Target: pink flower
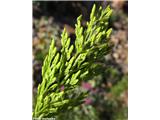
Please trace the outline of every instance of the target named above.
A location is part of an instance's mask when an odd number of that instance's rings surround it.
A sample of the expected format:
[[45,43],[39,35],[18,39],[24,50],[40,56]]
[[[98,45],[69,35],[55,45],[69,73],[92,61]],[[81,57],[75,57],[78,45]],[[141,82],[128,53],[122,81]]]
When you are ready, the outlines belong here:
[[87,90],[91,90],[92,88],[91,84],[86,82],[83,82],[82,85],[82,87],[86,89]]
[[64,86],[61,86],[60,90],[63,91],[64,90]]
[[85,100],[85,104],[89,104],[88,105],[92,103],[92,102],[91,98],[86,98]]

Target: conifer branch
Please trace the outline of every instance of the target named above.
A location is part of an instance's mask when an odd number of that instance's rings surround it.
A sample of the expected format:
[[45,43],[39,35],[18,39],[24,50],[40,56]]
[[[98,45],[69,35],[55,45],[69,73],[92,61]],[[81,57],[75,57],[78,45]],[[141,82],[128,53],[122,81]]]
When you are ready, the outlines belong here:
[[[86,80],[91,78],[96,75],[101,67],[99,64],[95,64],[97,61],[110,52],[112,46],[109,41],[109,39],[112,29],[108,27],[108,19],[110,18],[112,11],[109,5],[105,10],[100,7],[97,11],[95,5],[94,5],[91,12],[90,16],[90,20],[87,24],[86,29],[81,25],[82,15],[77,18],[77,23],[75,26],[75,33],[76,37],[74,46],[70,44],[71,41],[65,29],[64,28],[63,32],[61,36],[61,41],[62,47],[60,52],[58,52],[53,38],[50,47],[49,52],[45,59],[43,63],[42,72],[42,83],[38,87],[36,100],[35,107],[33,113],[33,117],[38,118],[46,118],[53,117],[63,111],[69,110],[78,105],[82,103],[87,94],[88,93],[80,91],[78,95],[76,91],[79,87],[82,80]],[[73,50],[77,51],[74,54]]]

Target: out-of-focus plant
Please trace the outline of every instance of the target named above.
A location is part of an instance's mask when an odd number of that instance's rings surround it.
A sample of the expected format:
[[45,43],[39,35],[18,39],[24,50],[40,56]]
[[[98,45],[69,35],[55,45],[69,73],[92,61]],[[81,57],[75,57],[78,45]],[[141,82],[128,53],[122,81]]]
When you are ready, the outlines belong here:
[[[99,75],[84,83],[82,83],[82,88],[89,90],[89,94],[84,104],[78,106],[72,110],[66,111],[58,115],[57,120],[63,120],[67,119],[72,120],[70,119],[77,120],[107,120],[127,120],[128,114],[127,115],[128,109],[126,105],[127,100],[126,96],[128,87],[127,88],[128,84],[127,76],[124,76],[120,77],[120,75],[116,69],[115,68],[111,68],[107,70],[106,69],[105,74],[110,74],[109,78],[108,79],[109,81],[107,82],[111,82],[111,79],[117,82],[113,84],[113,85],[108,86],[104,86],[104,82],[102,76],[104,75]],[[118,78],[120,79],[117,81],[116,80]],[[114,77],[115,79],[115,80],[113,79]]]
[[97,113],[95,108],[91,105],[87,105],[83,104],[80,106],[75,107],[72,111],[67,111],[58,115],[59,116],[55,119],[60,120],[67,120],[65,119],[70,120],[99,120],[99,118],[98,113]]
[[82,14],[77,18],[77,22],[75,30],[76,37],[74,46],[70,44],[70,39],[65,29],[62,34],[61,42],[62,46],[61,51],[57,50],[54,39],[52,41],[50,47],[49,52],[45,59],[43,63],[42,71],[42,75],[43,79],[41,84],[38,87],[37,96],[35,102],[35,107],[33,113],[33,118],[45,118],[54,117],[64,111],[67,111],[73,109],[78,105],[84,102],[84,98],[86,98],[87,92],[81,90],[79,87],[82,80],[86,80],[92,78],[98,74],[102,66],[96,62],[104,57],[103,56],[110,53],[112,46],[109,40],[112,29],[108,27],[108,19],[110,18],[112,11],[109,5],[105,10],[100,7],[96,11],[96,6],[94,5],[91,12],[90,16],[90,20],[87,24],[86,28],[82,28],[81,24]]

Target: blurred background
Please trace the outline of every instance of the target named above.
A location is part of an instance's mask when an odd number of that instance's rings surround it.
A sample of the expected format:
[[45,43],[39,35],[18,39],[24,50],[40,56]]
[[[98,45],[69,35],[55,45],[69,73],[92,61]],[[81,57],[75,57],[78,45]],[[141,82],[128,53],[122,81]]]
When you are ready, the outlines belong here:
[[62,31],[64,27],[65,27],[70,37],[74,42],[75,36],[74,29],[75,27],[76,19],[81,13],[83,16],[82,25],[85,25],[86,21],[89,21],[89,17],[91,10],[92,6],[94,3],[98,6],[107,7],[105,6],[110,5],[113,10],[113,14],[110,20],[110,25],[113,29],[111,40],[114,44],[114,46],[111,54],[104,57],[100,62],[104,64],[102,69],[101,74],[95,77],[91,80],[83,81],[82,86],[85,89],[89,90],[89,95],[87,99],[86,97],[85,103],[77,107],[73,110],[65,113],[60,114],[57,118],[57,120],[127,120],[128,116],[128,1],[115,0],[111,1],[75,1],[66,2],[54,1],[33,1],[33,44],[32,42],[33,52],[33,104],[36,93],[38,84],[42,82],[41,70],[42,64],[45,57],[48,51],[52,36],[54,36],[57,46],[60,50],[61,45],[60,40]]

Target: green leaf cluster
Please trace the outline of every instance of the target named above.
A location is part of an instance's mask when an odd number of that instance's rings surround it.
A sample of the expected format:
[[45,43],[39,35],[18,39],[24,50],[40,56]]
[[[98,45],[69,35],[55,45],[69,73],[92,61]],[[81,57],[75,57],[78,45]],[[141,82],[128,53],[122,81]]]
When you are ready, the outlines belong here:
[[45,59],[43,63],[42,72],[42,79],[43,77],[42,83],[38,86],[38,90],[36,100],[35,107],[33,113],[33,117],[38,118],[46,118],[53,117],[62,112],[69,110],[82,103],[84,98],[86,97],[87,93],[82,91],[79,87],[82,80],[86,80],[91,78],[96,75],[101,67],[98,63],[97,65],[96,62],[111,51],[112,46],[109,41],[109,39],[112,29],[108,27],[108,19],[110,18],[112,11],[109,5],[106,9],[102,9],[100,6],[97,10],[95,5],[94,5],[91,12],[90,16],[90,20],[87,24],[85,28],[81,26],[82,14],[77,19],[77,23],[75,26],[75,36],[76,34],[75,44],[71,44],[71,40],[68,35],[64,28],[63,32],[61,36],[61,41],[62,47],[60,51],[57,50],[54,39],[52,41],[49,50],[49,52]]

